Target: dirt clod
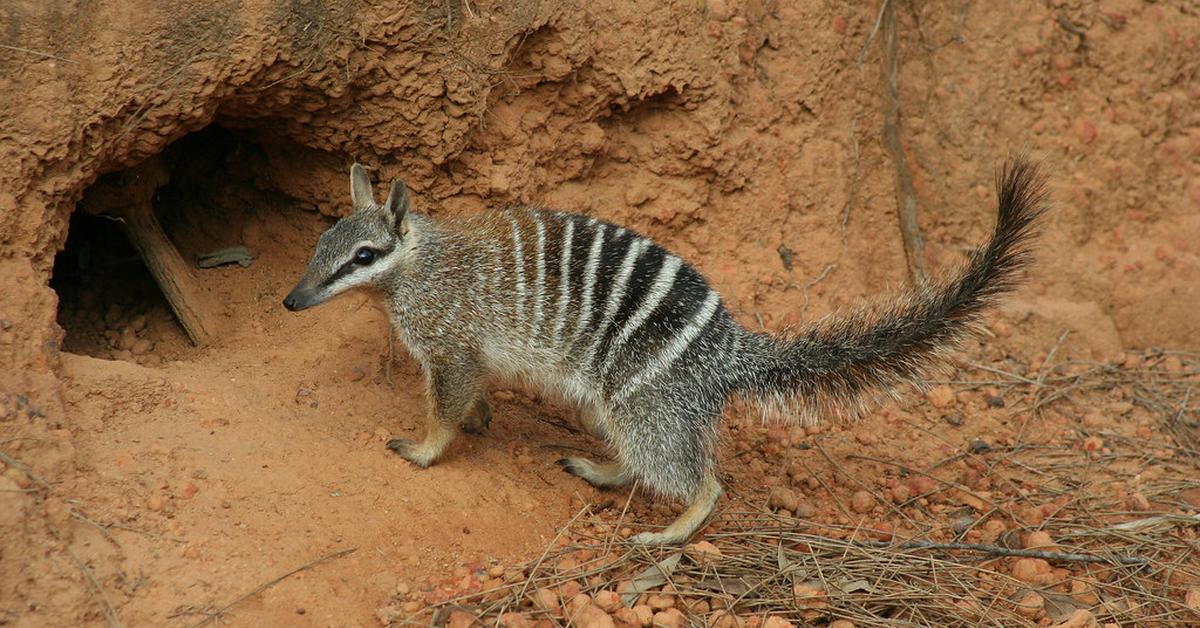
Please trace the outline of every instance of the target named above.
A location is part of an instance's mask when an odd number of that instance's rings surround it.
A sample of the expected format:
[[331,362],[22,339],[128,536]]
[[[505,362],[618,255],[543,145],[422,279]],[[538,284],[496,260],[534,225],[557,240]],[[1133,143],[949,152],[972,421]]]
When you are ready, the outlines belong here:
[[942,409],[948,408],[955,405],[956,397],[952,388],[948,385],[943,384],[935,386],[926,392],[926,397],[935,408]]
[[652,624],[655,628],[681,628],[687,625],[687,621],[685,616],[679,609],[673,608],[668,608],[657,612],[653,615]]
[[1018,613],[1031,619],[1035,619],[1039,617],[1044,613],[1045,600],[1039,593],[1032,591],[1027,591],[1018,598],[1016,602],[1016,608]]
[[1048,574],[1050,574],[1051,568],[1049,564],[1046,560],[1038,558],[1020,558],[1013,563],[1012,570],[1012,576],[1021,581],[1032,584],[1037,584],[1043,582]]
[[875,507],[875,498],[869,491],[861,490],[854,493],[851,499],[851,508],[855,513],[864,514],[869,512]]
[[1093,613],[1086,609],[1077,609],[1061,623],[1054,624],[1053,628],[1097,628],[1099,624],[1097,619]]

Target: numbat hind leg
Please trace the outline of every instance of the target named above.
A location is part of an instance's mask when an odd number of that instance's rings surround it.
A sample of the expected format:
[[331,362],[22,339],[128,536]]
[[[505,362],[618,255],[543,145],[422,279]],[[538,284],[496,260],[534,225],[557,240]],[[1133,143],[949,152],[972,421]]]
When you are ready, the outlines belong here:
[[561,459],[555,462],[563,467],[565,471],[581,478],[598,488],[603,488],[619,486],[628,483],[631,478],[625,468],[617,462],[597,463],[585,458],[574,457]]
[[434,365],[429,368],[428,394],[430,407],[427,413],[427,434],[420,444],[406,439],[393,439],[387,443],[387,447],[407,460],[421,467],[427,467],[436,461],[456,436],[460,425],[466,421],[469,414],[481,398],[482,386],[480,375],[474,361],[467,359],[459,359],[444,365]]
[[647,532],[638,534],[630,538],[632,543],[651,545],[680,545],[689,539],[710,517],[722,492],[721,488],[714,474],[710,470],[704,477],[697,493],[683,513],[665,529],[660,532]]
[[490,424],[492,417],[489,405],[485,397],[482,395],[461,423],[461,429],[469,434],[480,434],[486,431]]

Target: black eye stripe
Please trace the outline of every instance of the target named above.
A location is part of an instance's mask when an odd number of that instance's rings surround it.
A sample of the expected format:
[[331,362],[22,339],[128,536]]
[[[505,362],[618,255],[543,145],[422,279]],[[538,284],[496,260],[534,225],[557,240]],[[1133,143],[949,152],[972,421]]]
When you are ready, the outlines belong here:
[[394,244],[384,249],[377,249],[369,247],[360,247],[355,254],[350,260],[344,263],[331,275],[320,283],[319,285],[323,287],[328,286],[340,279],[359,269],[366,268],[372,264],[362,264],[356,263],[355,258],[359,250],[366,249],[370,249],[374,254],[372,262],[377,261],[391,253],[396,248]]

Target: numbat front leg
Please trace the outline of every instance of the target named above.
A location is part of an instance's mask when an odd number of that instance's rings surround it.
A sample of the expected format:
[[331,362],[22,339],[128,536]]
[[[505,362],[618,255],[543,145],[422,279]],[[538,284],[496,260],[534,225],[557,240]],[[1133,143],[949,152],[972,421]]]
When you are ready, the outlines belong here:
[[[429,369],[430,375],[428,389],[430,408],[426,419],[427,431],[425,438],[419,443],[406,439],[393,439],[387,443],[387,447],[407,460],[421,467],[428,467],[436,461],[454,439],[460,426],[465,423],[481,398],[482,386],[478,370],[470,360],[460,360],[445,366],[435,366]],[[472,420],[487,425],[477,418]],[[486,415],[490,420],[490,410]]]

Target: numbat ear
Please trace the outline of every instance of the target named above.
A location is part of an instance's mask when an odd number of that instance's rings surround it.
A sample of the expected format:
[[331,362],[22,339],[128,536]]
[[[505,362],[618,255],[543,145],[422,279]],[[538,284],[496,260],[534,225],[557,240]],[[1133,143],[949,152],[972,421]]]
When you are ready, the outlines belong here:
[[360,164],[356,163],[352,165],[350,173],[350,190],[353,209],[358,210],[372,207],[375,205],[371,182],[365,169]]
[[400,179],[394,179],[389,195],[383,206],[384,214],[390,226],[401,238],[407,233],[409,225],[408,216],[410,201],[406,186]]

